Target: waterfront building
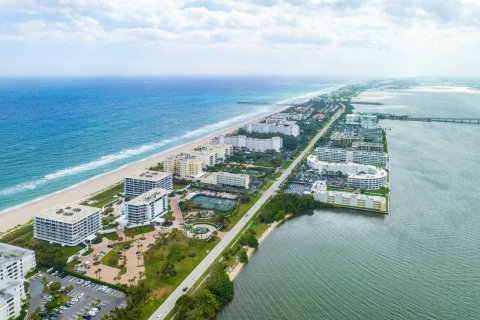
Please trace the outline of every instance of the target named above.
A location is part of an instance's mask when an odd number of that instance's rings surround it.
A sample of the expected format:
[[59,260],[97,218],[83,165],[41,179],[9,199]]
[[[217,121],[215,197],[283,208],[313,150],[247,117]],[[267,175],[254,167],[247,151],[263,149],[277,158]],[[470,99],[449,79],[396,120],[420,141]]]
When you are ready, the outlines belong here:
[[15,279],[7,279],[0,281],[0,320],[5,320],[14,319],[20,316],[22,306],[24,301],[26,297],[24,286],[24,281]]
[[10,245],[8,244],[0,243],[0,282],[6,279],[23,279],[31,271],[36,267],[35,255],[34,251],[15,246]]
[[222,142],[233,145],[234,148],[240,149],[244,149],[250,151],[260,152],[264,152],[268,150],[273,150],[279,153],[283,147],[283,139],[280,137],[274,137],[266,139],[255,138],[247,137],[243,135],[239,135],[237,136],[227,136],[214,140],[217,141]]
[[63,207],[58,207],[49,209],[38,215],[34,219],[34,238],[60,244],[66,246],[74,246],[79,244],[88,239],[93,238],[98,231],[102,229],[101,216],[101,209],[82,205],[73,204]]
[[181,153],[174,156],[168,157],[164,162],[164,168],[165,172],[173,174],[183,179],[196,179],[200,177],[204,174],[202,168],[203,168],[203,164],[201,160],[197,159],[197,157],[193,155],[185,153]]
[[128,221],[128,223],[133,225],[144,224],[154,221],[158,217],[168,212],[168,198],[169,190],[158,188],[154,188],[125,203],[125,209]]
[[339,191],[328,191],[327,186],[325,181],[316,181],[313,185],[311,189],[314,199],[321,202],[344,206],[377,210],[378,211],[386,212],[387,209],[386,204],[386,198],[382,196],[374,196],[356,193]]
[[354,163],[328,162],[320,160],[314,155],[307,156],[307,162],[309,166],[323,174],[329,174],[334,175],[341,174],[347,176],[347,184],[349,187],[361,189],[378,189],[387,187],[388,183],[388,174],[386,170],[370,165]]
[[276,113],[270,116],[266,119],[266,123],[271,124],[288,121],[299,121],[304,119],[304,115],[300,113],[287,113],[284,112],[280,113]]
[[137,196],[146,192],[154,188],[162,188],[171,191],[173,190],[173,184],[172,173],[147,170],[138,172],[130,176],[125,178],[124,191],[126,196]]
[[319,160],[326,161],[352,162],[362,164],[369,164],[385,166],[388,161],[388,154],[381,152],[364,151],[358,150],[350,150],[342,148],[336,148],[320,147],[315,149],[315,154]]
[[353,113],[355,114],[350,114],[346,115],[346,123],[349,124],[353,124],[360,125],[364,128],[376,128],[378,124],[377,116],[373,115],[365,115],[359,114]]
[[384,145],[381,143],[365,142],[361,141],[357,141],[352,143],[352,148],[356,150],[365,151],[384,152]]
[[352,125],[343,125],[338,127],[337,131],[332,134],[332,140],[342,143],[346,146],[351,146],[353,142],[360,141],[372,142],[377,143],[382,143],[383,139],[383,128],[364,128],[360,126]]
[[211,144],[207,146],[202,146],[197,148],[189,154],[195,157],[202,162],[204,168],[208,166],[214,166],[222,162],[229,156],[233,153],[233,146],[228,144],[219,144],[215,145]]
[[297,124],[285,122],[279,122],[275,124],[268,123],[264,123],[250,124],[244,127],[245,130],[250,133],[252,132],[265,133],[278,133],[286,135],[297,136],[300,134],[300,128]]

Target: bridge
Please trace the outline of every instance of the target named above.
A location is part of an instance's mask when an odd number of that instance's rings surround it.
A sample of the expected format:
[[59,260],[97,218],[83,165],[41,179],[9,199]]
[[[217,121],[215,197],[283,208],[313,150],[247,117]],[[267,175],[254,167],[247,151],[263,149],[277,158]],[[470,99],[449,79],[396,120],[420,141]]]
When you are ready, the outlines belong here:
[[[480,118],[468,118],[438,117],[407,117],[409,118],[398,119],[401,120],[411,121],[432,122],[442,122],[453,123],[474,124],[480,124]],[[397,119],[392,119],[395,120]]]
[[479,124],[480,126],[480,118],[474,118],[440,117],[420,117],[404,116],[386,115],[382,115],[378,118],[381,119],[396,120],[409,121],[432,122],[460,123],[465,124]]

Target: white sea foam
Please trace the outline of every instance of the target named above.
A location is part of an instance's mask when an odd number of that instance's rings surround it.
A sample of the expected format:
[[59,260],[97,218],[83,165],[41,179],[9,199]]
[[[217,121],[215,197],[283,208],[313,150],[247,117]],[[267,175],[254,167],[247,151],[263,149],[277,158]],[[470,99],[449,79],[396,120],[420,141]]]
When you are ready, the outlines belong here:
[[[274,107],[262,106],[255,111],[229,119],[224,120],[211,124],[206,125],[200,128],[186,132],[180,136],[174,137],[157,142],[140,146],[136,148],[126,149],[113,154],[103,156],[97,160],[87,163],[63,169],[46,175],[42,178],[11,186],[0,190],[0,196],[6,196],[34,189],[50,181],[79,174],[91,170],[97,169],[120,160],[131,158],[183,139],[188,138],[201,137],[214,132],[246,121],[272,112]],[[330,92],[342,86],[333,87],[295,97],[277,101],[277,103],[291,103],[299,101],[304,101],[309,98],[316,96],[320,94]],[[95,178],[95,176],[87,180],[87,181]],[[4,212],[12,208],[7,208]]]

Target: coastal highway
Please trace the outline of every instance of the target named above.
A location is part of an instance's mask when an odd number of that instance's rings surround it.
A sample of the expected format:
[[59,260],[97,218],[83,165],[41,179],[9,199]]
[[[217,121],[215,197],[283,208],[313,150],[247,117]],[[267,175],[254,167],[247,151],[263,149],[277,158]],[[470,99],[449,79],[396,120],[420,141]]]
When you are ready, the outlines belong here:
[[277,192],[280,186],[290,174],[292,171],[310,151],[318,140],[324,135],[331,125],[342,113],[344,109],[342,104],[342,109],[337,111],[328,124],[315,136],[304,150],[292,163],[272,185],[237,223],[212,250],[188,276],[170,295],[164,302],[152,315],[149,319],[151,320],[164,319],[173,309],[177,300],[184,294],[183,288],[191,288],[220,256],[223,252],[250,221],[255,214],[270,197]]

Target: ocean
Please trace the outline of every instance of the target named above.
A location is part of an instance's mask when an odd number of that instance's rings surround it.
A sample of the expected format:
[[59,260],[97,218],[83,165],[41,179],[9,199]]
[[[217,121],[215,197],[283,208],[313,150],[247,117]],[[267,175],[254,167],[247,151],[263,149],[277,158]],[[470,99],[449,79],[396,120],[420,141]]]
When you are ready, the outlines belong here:
[[[217,320],[260,319],[480,319],[480,258],[478,247],[480,241],[479,194],[480,168],[480,125],[391,121],[381,121],[387,132],[391,164],[390,214],[386,215],[365,213],[352,210],[320,210],[293,219],[276,228],[262,244],[235,281],[235,298],[218,316]],[[402,90],[373,90],[362,94],[359,99],[385,102],[380,106],[358,106],[357,111],[394,113],[398,115],[480,117],[480,91],[459,87],[428,86]]]
[[237,105],[237,101],[260,101],[275,102],[302,101],[313,95],[328,91],[345,83],[339,80],[325,79],[223,77],[194,78],[180,77],[148,78],[106,78],[0,79],[0,168],[0,212],[72,186],[86,180],[171,148],[203,137],[214,132],[272,112],[281,107],[269,105]]

